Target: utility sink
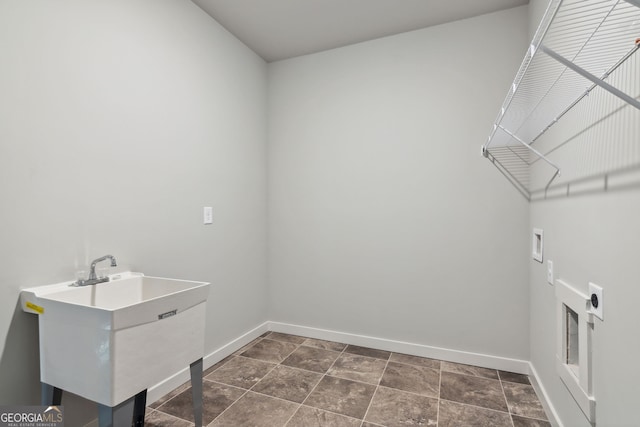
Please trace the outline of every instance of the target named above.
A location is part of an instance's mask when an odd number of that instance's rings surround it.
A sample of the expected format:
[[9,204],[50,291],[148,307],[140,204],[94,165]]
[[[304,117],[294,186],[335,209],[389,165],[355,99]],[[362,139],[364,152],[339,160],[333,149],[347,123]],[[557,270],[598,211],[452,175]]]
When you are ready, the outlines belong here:
[[109,282],[79,287],[70,282],[25,289],[21,293],[21,306],[24,311],[39,315],[40,364],[42,382],[73,393],[109,407],[114,407],[135,395],[163,381],[188,367],[191,363],[203,357],[204,351],[205,308],[209,290],[209,283],[144,276],[140,273],[127,272],[110,276]]

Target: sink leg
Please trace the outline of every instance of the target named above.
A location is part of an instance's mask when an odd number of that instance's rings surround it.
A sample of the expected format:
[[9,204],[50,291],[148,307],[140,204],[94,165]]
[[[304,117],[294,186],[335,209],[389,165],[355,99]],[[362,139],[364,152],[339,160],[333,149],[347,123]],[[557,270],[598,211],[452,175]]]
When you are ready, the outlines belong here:
[[134,410],[133,417],[133,427],[144,427],[144,423],[145,415],[146,403],[147,391],[146,389],[135,396]]
[[201,358],[190,365],[190,369],[192,390],[193,404],[195,427],[202,427],[203,417],[203,359]]
[[105,405],[100,404],[98,405],[99,419],[99,427],[128,427],[132,425],[133,415],[136,397],[132,397],[113,408]]
[[45,383],[41,383],[41,404],[44,406],[50,406],[48,405],[56,406],[60,406],[62,397],[62,389],[53,386]]

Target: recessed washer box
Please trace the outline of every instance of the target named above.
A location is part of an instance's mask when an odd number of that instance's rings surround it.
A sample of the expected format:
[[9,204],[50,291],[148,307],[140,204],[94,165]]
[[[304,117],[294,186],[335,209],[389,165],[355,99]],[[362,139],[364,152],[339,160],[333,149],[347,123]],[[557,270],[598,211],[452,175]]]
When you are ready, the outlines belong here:
[[543,263],[543,255],[544,239],[543,230],[538,228],[534,228],[532,235],[532,255],[533,259],[539,262]]

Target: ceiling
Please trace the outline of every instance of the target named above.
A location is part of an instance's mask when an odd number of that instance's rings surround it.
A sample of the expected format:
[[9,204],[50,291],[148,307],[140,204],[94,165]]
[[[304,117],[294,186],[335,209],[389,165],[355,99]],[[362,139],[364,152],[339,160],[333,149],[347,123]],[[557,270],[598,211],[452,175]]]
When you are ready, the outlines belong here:
[[316,52],[471,17],[527,4],[530,0],[192,0],[217,21],[266,61],[270,62]]

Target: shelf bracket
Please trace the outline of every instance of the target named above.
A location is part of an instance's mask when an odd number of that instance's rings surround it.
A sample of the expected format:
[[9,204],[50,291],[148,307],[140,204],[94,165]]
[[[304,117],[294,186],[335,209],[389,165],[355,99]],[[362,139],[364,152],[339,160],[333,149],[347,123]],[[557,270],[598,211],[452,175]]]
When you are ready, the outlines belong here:
[[640,0],[626,0],[627,2],[632,4],[640,8]]
[[588,80],[640,110],[640,101],[632,97],[599,78],[588,72],[544,45],[540,45],[539,49],[549,56]]
[[[560,168],[541,153],[529,144],[528,144],[516,135],[505,128],[501,124],[497,127],[531,151],[537,156],[559,172]],[[551,179],[553,180],[557,174]]]

